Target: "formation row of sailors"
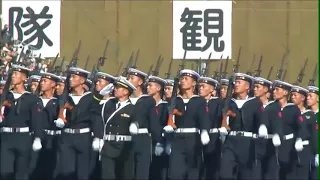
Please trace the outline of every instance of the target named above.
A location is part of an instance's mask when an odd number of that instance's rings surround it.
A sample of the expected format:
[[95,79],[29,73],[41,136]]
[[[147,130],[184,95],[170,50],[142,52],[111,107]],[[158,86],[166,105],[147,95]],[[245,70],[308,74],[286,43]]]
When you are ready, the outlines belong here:
[[[230,102],[225,103],[228,80],[217,81],[209,77],[201,77],[194,71],[186,69],[180,71],[179,92],[175,108],[181,113],[174,116],[175,128],[168,124],[168,110],[172,91],[173,81],[150,75],[136,69],[129,69],[129,76],[117,78],[102,72],[96,73],[95,91],[89,91],[92,82],[87,79],[89,72],[79,68],[70,68],[70,93],[64,108],[64,117],[59,119],[59,100],[65,86],[66,78],[45,72],[37,78],[30,78],[33,82],[38,81],[31,89],[35,90],[39,85],[41,90],[40,98],[26,90],[24,85],[31,70],[20,66],[13,66],[12,89],[4,98],[1,116],[1,137],[0,170],[1,179],[13,178],[18,179],[77,179],[82,180],[91,179],[243,179],[317,179],[318,155],[317,140],[318,87],[312,86],[305,88],[277,80],[273,82],[261,77],[254,78],[246,74],[236,72],[233,92],[234,96]],[[223,124],[224,117],[228,121],[227,125]],[[143,93],[147,82],[147,93]],[[224,110],[226,103],[229,108]],[[37,151],[37,158],[33,156]],[[289,103],[290,98],[293,103]]]

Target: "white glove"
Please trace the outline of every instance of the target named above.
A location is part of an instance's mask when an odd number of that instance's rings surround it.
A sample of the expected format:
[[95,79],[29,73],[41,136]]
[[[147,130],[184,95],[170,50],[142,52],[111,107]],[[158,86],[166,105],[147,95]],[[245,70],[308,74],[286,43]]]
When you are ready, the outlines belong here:
[[131,123],[129,127],[129,132],[132,134],[138,134],[138,127],[136,123]]
[[272,139],[273,144],[276,148],[277,147],[281,145],[281,141],[279,135],[278,134],[274,134],[273,138]]
[[303,143],[301,138],[297,138],[295,144],[295,149],[299,152],[303,150]]
[[222,127],[218,129],[220,133],[220,136],[224,136],[228,135],[228,132],[226,128],[224,127]]
[[166,133],[170,133],[174,132],[174,130],[172,126],[168,125],[163,128],[163,129]]
[[35,138],[33,142],[32,149],[33,147],[33,151],[38,151],[43,148],[42,147],[42,146],[40,138]]
[[99,94],[105,96],[105,95],[109,95],[114,89],[114,85],[111,83],[109,84],[102,89],[103,90],[100,90]]
[[319,154],[316,154],[315,159],[315,166],[318,167],[319,163]]
[[268,136],[268,132],[267,127],[263,124],[261,125],[260,126],[258,131],[259,137],[267,137]]
[[94,151],[99,151],[100,152],[101,151],[104,144],[104,140],[103,139],[95,138],[94,138],[92,143],[92,147]]
[[58,119],[54,121],[55,125],[59,128],[63,128],[65,125],[64,121],[62,119],[58,118]]
[[2,121],[2,117],[0,117],[0,123],[2,123],[3,119]]
[[163,153],[164,149],[162,144],[160,143],[156,143],[155,150],[155,155],[158,156],[159,156]]
[[169,142],[167,145],[166,143],[165,150],[166,154],[169,155],[171,154],[171,145]]
[[206,130],[202,130],[201,135],[201,141],[203,145],[207,145],[210,141],[210,138],[208,132]]

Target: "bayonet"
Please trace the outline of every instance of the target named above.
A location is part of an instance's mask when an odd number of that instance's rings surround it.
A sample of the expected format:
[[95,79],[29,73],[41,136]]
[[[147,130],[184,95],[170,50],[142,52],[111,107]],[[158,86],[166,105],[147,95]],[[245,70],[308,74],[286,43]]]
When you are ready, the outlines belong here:
[[105,46],[102,57],[99,58],[96,66],[97,71],[100,71],[100,67],[104,66],[105,62],[107,58],[106,57],[108,46],[110,41],[108,40],[107,39]]
[[151,64],[151,66],[149,68],[148,72],[148,76],[150,76],[152,72],[153,66],[153,64]]
[[90,59],[90,55],[88,55],[85,63],[84,69],[87,70],[88,66],[88,63]]
[[285,69],[282,77],[281,80],[284,81],[286,77],[287,72],[287,68],[286,71]]
[[122,75],[123,77],[127,77],[129,68],[132,67],[133,57],[133,53],[134,55],[133,51],[132,53],[125,68],[123,70]]
[[163,59],[161,56],[160,54],[156,63],[156,65],[153,71],[152,72],[153,77],[154,76],[158,76],[159,72],[159,69],[161,66]]
[[166,79],[170,79],[171,71],[172,64],[173,60],[173,58],[171,58],[171,61],[170,59],[168,70],[166,74],[165,72],[165,77]]
[[48,72],[52,73],[54,71],[56,62],[59,56],[59,54],[58,52],[54,60],[50,66],[50,69],[49,67]]
[[119,76],[119,74],[123,64],[123,61],[121,61],[118,67],[116,74],[116,76]]
[[273,66],[271,66],[268,73],[267,79],[270,80],[270,77],[273,70]]
[[303,78],[305,74],[305,70],[308,62],[308,58],[307,58],[304,63],[303,67],[301,68],[298,76],[295,84],[297,85],[301,83],[302,83]]
[[239,51],[238,49],[238,54],[236,64],[233,65],[233,73],[235,73],[239,72],[240,61],[241,49],[242,49],[240,45]]
[[223,79],[227,77],[227,72],[228,64],[229,56],[227,56],[227,59],[225,61],[225,65],[224,70],[221,76],[221,79]]
[[283,75],[284,68],[284,64],[286,57],[289,53],[290,52],[286,51],[283,56],[282,59],[279,70],[277,72],[277,76],[276,74],[277,79],[281,80]]
[[254,77],[260,77],[261,72],[261,68],[263,57],[263,55],[261,55],[260,58],[257,70],[256,69]]
[[317,63],[314,69],[313,74],[311,79],[309,79],[309,81],[308,85],[311,86],[315,86],[315,82],[317,78],[318,74],[318,63]]
[[132,68],[136,69],[137,67],[137,63],[139,55],[140,50],[139,48],[136,54],[134,62],[132,66]]

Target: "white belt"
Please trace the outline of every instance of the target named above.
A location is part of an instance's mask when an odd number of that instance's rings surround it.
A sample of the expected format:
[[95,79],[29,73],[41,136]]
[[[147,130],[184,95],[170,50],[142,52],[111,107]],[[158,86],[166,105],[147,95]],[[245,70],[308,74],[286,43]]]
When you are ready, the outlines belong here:
[[241,131],[231,131],[229,134],[229,135],[234,136],[239,136],[248,137],[257,138],[258,136],[258,135],[251,132]]
[[285,135],[284,136],[284,140],[288,140],[293,138],[294,136],[294,134],[292,132],[291,134]]
[[302,140],[302,145],[305,145],[303,146],[309,145],[309,141],[308,140],[304,140],[303,142]]
[[149,133],[147,128],[142,128],[138,129],[138,134],[148,134]]
[[199,133],[199,129],[197,128],[178,128],[178,130],[177,128],[175,132],[178,133]]
[[29,132],[29,127],[14,128],[12,127],[2,127],[0,130],[1,132],[14,133],[24,133]]
[[218,128],[213,128],[209,130],[209,133],[218,133],[219,132]]
[[132,136],[126,135],[118,135],[109,134],[105,135],[103,139],[106,141],[132,141]]
[[90,132],[90,128],[75,129],[66,128],[62,130],[64,131],[63,132],[70,134],[78,134],[89,133]]
[[45,129],[44,131],[45,131],[47,135],[54,135],[61,134],[61,130],[56,130],[58,131],[53,130],[49,130]]

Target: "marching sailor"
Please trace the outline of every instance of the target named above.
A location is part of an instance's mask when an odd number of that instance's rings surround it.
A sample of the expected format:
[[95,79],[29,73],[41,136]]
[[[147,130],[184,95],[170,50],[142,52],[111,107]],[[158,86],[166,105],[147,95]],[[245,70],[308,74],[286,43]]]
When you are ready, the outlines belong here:
[[218,179],[219,177],[220,160],[221,154],[221,142],[219,139],[219,128],[221,127],[222,111],[223,106],[222,101],[219,97],[213,96],[213,94],[217,94],[216,89],[219,85],[218,81],[209,77],[200,77],[198,81],[199,85],[199,95],[207,101],[207,106],[209,110],[210,128],[209,133],[210,139],[210,143],[204,147],[203,151],[204,155],[204,175],[205,179]]
[[56,95],[59,96],[63,93],[65,85],[66,77],[64,77],[60,76],[59,78],[60,78],[58,82],[57,81],[56,90]]
[[[159,121],[160,123],[161,129],[166,126],[168,117],[168,102],[163,100],[162,99],[164,92],[164,88],[167,82],[163,79],[159,77],[155,76],[149,76],[148,79],[147,91],[149,95],[153,97],[156,103],[156,112],[159,117]],[[155,147],[154,149],[155,151],[152,159],[152,163],[150,169],[150,179],[156,180],[158,179],[165,180],[167,179],[168,159],[168,154],[164,151],[160,151],[159,153]],[[154,141],[153,146],[157,145]]]
[[41,141],[41,125],[39,115],[41,111],[38,100],[38,97],[25,90],[24,82],[25,82],[30,72],[30,70],[24,67],[16,65],[12,65],[12,76],[10,77],[12,81],[13,89],[7,94],[3,104],[0,121],[1,121],[1,142],[0,169],[1,179],[12,178],[12,173],[14,179],[28,179],[29,171],[29,159],[31,150],[38,151],[42,148]]
[[[229,118],[229,127],[223,127],[230,130],[222,148],[222,156],[220,172],[220,177],[223,179],[260,179],[261,173],[261,164],[255,153],[255,146],[258,130],[260,123],[260,117],[263,107],[262,103],[259,98],[253,97],[249,97],[249,93],[254,82],[253,77],[243,73],[235,73],[235,86],[234,88],[235,98],[230,101],[230,110],[226,111]],[[221,129],[220,133],[226,131]]]
[[[256,154],[257,158],[261,161],[261,179],[267,180],[268,179],[277,179],[279,175],[278,165],[277,164],[274,147],[270,138],[269,139],[267,135],[256,140],[255,146]],[[264,111],[263,109],[262,116],[260,122],[262,125],[263,117],[264,112],[265,114],[269,112],[269,105],[274,101],[270,101],[270,93],[272,89],[272,82],[264,78],[260,77],[255,77],[254,92],[254,96],[260,99],[260,100],[263,105]]]
[[169,179],[173,180],[178,179],[199,179],[200,170],[202,162],[202,146],[208,144],[210,140],[208,132],[210,126],[207,103],[206,100],[195,94],[197,80],[201,77],[198,73],[189,69],[180,70],[180,94],[177,98],[175,108],[178,113],[174,117],[175,127],[168,122],[168,125],[163,128],[166,133],[174,133],[171,139],[171,153],[169,159]]
[[296,179],[296,172],[292,171],[294,167],[295,163],[299,163],[300,159],[297,155],[297,151],[303,151],[303,144],[302,140],[307,136],[304,120],[298,107],[292,103],[288,102],[289,95],[292,85],[286,82],[278,80],[273,82],[274,91],[273,92],[273,97],[275,101],[268,106],[270,109],[268,113],[263,115],[262,123],[259,129],[259,136],[269,137],[268,133],[271,129],[272,137],[272,142],[275,148],[276,161],[280,168],[279,171],[280,176],[272,178],[283,179]]
[[31,75],[29,79],[30,81],[30,89],[32,93],[35,93],[38,87],[40,82],[41,76],[37,75],[32,75],[32,77]]
[[71,90],[68,98],[66,104],[68,103],[70,107],[66,110],[65,116],[65,120],[59,118],[55,121],[56,127],[63,128],[59,140],[59,148],[60,162],[59,162],[62,179],[69,179],[74,178],[74,174],[76,174],[76,179],[85,180],[89,178],[90,163],[91,151],[90,152],[92,140],[91,135],[91,126],[94,126],[92,121],[96,120],[93,117],[95,113],[92,112],[93,107],[98,107],[94,105],[100,102],[100,97],[98,98],[90,92],[86,92],[83,86],[86,80],[89,73],[88,71],[78,68],[70,68],[68,73],[70,73],[70,88]]
[[318,87],[314,86],[309,86],[307,87],[308,91],[307,100],[307,104],[310,109],[313,113],[314,114],[310,120],[312,120],[311,129],[311,141],[312,153],[313,157],[311,161],[311,173],[310,178],[313,180],[319,179],[318,178],[318,169],[319,161],[318,142],[318,118],[319,98],[318,94],[319,92]]
[[293,86],[291,89],[291,99],[294,104],[300,109],[302,117],[303,117],[307,127],[308,131],[306,131],[307,135],[304,137],[307,139],[303,139],[303,150],[297,154],[299,161],[296,161],[293,167],[293,171],[297,172],[296,173],[296,178],[299,179],[307,179],[309,178],[310,166],[311,161],[314,160],[311,149],[311,145],[309,142],[311,141],[312,123],[313,120],[312,117],[314,113],[310,110],[305,108],[308,92],[308,90],[299,86]]
[[170,79],[166,79],[166,84],[164,90],[164,100],[166,100],[168,102],[170,99],[172,95],[173,85],[174,85],[174,81]]
[[134,85],[136,89],[131,95],[130,98],[131,103],[135,105],[136,118],[135,119],[136,121],[131,123],[130,128],[130,133],[133,134],[133,144],[135,164],[135,172],[134,179],[138,180],[141,179],[149,179],[149,170],[151,162],[152,152],[152,142],[156,142],[155,151],[159,152],[164,151],[161,134],[162,129],[160,125],[159,117],[156,112],[156,103],[152,96],[143,93],[144,86],[148,76],[147,74],[141,71],[136,69],[130,68],[128,71],[129,76],[128,81]]
[[54,124],[54,120],[58,118],[59,104],[57,99],[54,95],[55,88],[56,84],[60,79],[57,75],[49,73],[42,73],[41,75],[40,88],[42,93],[40,97],[40,104],[42,109],[41,116],[41,124],[43,128],[43,147],[39,154],[35,174],[36,177],[33,176],[31,179],[54,179],[54,171],[56,166],[57,154],[56,155],[57,149],[57,135],[61,133]]

